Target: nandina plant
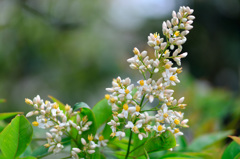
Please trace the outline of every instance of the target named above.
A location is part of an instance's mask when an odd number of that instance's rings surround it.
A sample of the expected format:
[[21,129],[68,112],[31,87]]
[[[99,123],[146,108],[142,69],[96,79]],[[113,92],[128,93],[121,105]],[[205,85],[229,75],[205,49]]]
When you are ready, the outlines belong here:
[[[184,113],[181,112],[187,106],[184,102],[184,97],[177,98],[173,97],[174,90],[174,86],[180,82],[178,75],[182,72],[181,59],[186,57],[188,53],[182,53],[182,46],[187,40],[186,36],[193,27],[192,24],[195,18],[192,14],[194,10],[187,7],[180,7],[179,12],[172,11],[172,19],[162,23],[162,28],[163,38],[161,38],[159,33],[149,34],[147,44],[153,48],[153,52],[140,51],[136,48],[133,49],[134,56],[127,60],[131,69],[137,70],[143,76],[135,83],[128,77],[123,79],[118,77],[112,81],[112,87],[106,88],[107,93],[104,99],[97,103],[92,109],[85,103],[77,103],[72,107],[64,104],[50,96],[52,102],[42,100],[38,94],[33,100],[26,98],[25,102],[31,106],[33,110],[26,114],[26,117],[36,116],[35,121],[31,125],[23,115],[16,116],[8,126],[4,129],[0,135],[1,158],[9,159],[30,156],[34,156],[29,158],[41,158],[51,154],[56,154],[62,151],[66,148],[69,154],[62,158],[71,158],[75,159],[82,158],[120,158],[149,158],[149,153],[166,150],[172,150],[176,145],[176,137],[183,135],[182,128],[187,126],[188,119],[184,119]],[[37,148],[30,153],[26,153],[27,146],[30,144],[33,133],[32,125],[46,130],[46,136],[44,145]],[[16,114],[8,114],[9,117]],[[15,143],[14,145],[8,143]]]

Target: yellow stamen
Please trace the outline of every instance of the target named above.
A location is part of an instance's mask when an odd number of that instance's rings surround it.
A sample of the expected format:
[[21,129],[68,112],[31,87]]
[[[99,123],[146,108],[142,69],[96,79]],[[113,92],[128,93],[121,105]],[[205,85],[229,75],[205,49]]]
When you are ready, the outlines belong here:
[[180,121],[177,119],[175,119],[174,122],[176,125],[180,124]]
[[144,80],[140,80],[139,83],[142,87],[144,84]]
[[162,86],[158,86],[158,90],[161,90],[162,88]]
[[165,54],[169,53],[169,52],[168,48],[164,53]]
[[171,65],[170,64],[166,64],[165,67],[167,69],[171,68]]
[[48,120],[45,118],[44,121],[46,124]]
[[115,137],[116,133],[112,132],[110,136],[113,137]]
[[112,96],[112,98],[110,98],[110,102],[113,103],[115,102],[115,100]]
[[139,52],[137,48],[135,47],[133,51],[134,54],[137,55],[139,54]]
[[170,102],[165,103],[168,105],[166,106],[169,106],[173,103]]
[[168,116],[167,112],[166,114],[165,112],[163,115],[164,118],[167,118]]
[[136,111],[139,112],[141,108],[139,105],[136,105]]
[[158,32],[154,33],[154,38],[156,38],[160,35],[157,33]]
[[25,103],[30,105],[34,104],[33,103],[30,99],[26,98],[25,99]]
[[88,118],[87,119],[87,115],[83,117],[82,120],[83,122],[87,122]]
[[38,126],[40,124],[36,121],[35,121],[33,122],[32,123],[33,126]]
[[148,128],[145,128],[143,129],[147,132],[148,132],[152,131]]
[[108,94],[106,94],[105,97],[108,101],[110,99],[110,95]]
[[53,107],[54,109],[58,109],[59,105],[56,103],[54,103]]
[[161,131],[163,129],[162,125],[159,125],[157,129],[159,131]]
[[138,128],[135,126],[133,126],[132,129],[135,133],[136,132],[138,131]]
[[46,104],[47,104],[51,101],[46,100],[45,103]]
[[171,76],[169,79],[172,81],[176,81],[177,77],[176,79],[176,76]]
[[93,138],[92,134],[90,135],[88,135],[88,140],[91,141],[93,140]]
[[65,110],[68,111],[71,109],[71,106],[70,106],[67,104],[66,103]]
[[125,89],[125,93],[128,94],[130,91],[127,89]]
[[46,148],[50,147],[50,144],[46,143],[48,144],[44,144],[45,149]]
[[105,138],[101,135],[100,137],[99,135],[99,141],[105,140],[103,139]]
[[178,32],[177,30],[174,34],[175,36],[179,36],[180,34],[179,30]]
[[180,132],[180,131],[177,127],[174,131],[174,133],[176,133]]
[[181,72],[182,74],[182,68],[180,68],[176,70],[176,73],[180,74]]
[[124,104],[123,107],[124,110],[128,110],[128,104]]
[[180,104],[178,105],[180,109],[186,109],[184,108],[188,105],[186,104]]

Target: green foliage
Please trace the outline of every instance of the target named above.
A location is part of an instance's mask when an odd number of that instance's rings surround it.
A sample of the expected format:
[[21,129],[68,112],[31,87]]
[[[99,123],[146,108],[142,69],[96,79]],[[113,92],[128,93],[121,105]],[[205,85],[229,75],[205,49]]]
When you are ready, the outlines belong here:
[[17,158],[18,159],[38,159],[36,158],[31,156],[27,156],[29,157]]
[[234,132],[231,130],[227,130],[229,131],[223,131],[209,134],[201,136],[197,138],[188,146],[188,150],[193,151],[200,151],[209,146],[227,137],[227,136],[232,134]]
[[0,120],[3,120],[9,118],[18,114],[24,114],[21,112],[11,112],[7,113],[0,113]]
[[176,146],[176,142],[175,137],[173,133],[170,131],[168,130],[166,131],[159,136],[158,137],[154,137],[150,139],[145,143],[144,147],[148,153],[158,151],[167,150]]
[[[118,138],[114,138],[114,140],[110,141],[108,144],[108,146],[112,148],[113,150],[117,150],[121,149],[125,151],[126,153],[128,146],[128,140],[123,138],[122,140],[118,140]],[[133,149],[133,146],[130,146],[130,149]]]
[[48,154],[48,148],[45,148],[43,145],[38,147],[32,152],[31,156],[38,157],[43,156],[47,154]]
[[240,144],[236,143],[238,142],[232,141],[227,147],[224,152],[222,156],[222,159],[239,159],[240,155]]
[[93,108],[92,111],[94,112],[96,120],[96,127],[99,128],[100,126],[108,121],[109,121],[109,120],[112,116],[112,109],[110,105],[109,107],[107,100],[105,99],[103,99],[97,103]]
[[[138,148],[139,146],[143,146],[150,137],[146,138],[144,138],[141,140],[139,140],[138,135],[139,134],[133,134],[133,146],[134,148]],[[136,149],[136,150],[132,152],[133,156],[137,155],[141,153],[142,153],[143,149],[142,148],[140,149]],[[132,150],[131,148],[130,150]]]
[[31,125],[26,118],[22,115],[17,115],[6,128],[1,132],[0,137],[0,144],[1,142],[0,148],[5,158],[10,159],[14,159],[22,154],[25,150],[31,141],[32,137],[33,130]]

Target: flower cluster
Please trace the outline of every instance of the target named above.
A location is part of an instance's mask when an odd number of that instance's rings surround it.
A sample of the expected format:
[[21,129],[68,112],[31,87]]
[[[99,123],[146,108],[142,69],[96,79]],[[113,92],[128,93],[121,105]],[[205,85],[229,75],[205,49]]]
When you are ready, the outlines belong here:
[[[151,132],[157,136],[169,129],[175,136],[183,135],[179,128],[184,127],[188,127],[187,123],[189,119],[184,119],[184,114],[179,110],[185,109],[186,105],[184,103],[184,97],[177,99],[173,97],[174,90],[170,88],[181,82],[177,76],[182,72],[181,63],[181,59],[187,56],[187,53],[181,53],[182,49],[182,46],[187,40],[186,36],[193,27],[192,24],[195,17],[192,14],[194,10],[184,6],[180,8],[178,14],[173,10],[171,21],[163,22],[162,29],[164,37],[165,35],[166,42],[164,42],[164,38],[160,38],[159,33],[149,34],[147,44],[154,49],[154,56],[149,56],[146,50],[141,52],[136,48],[133,49],[134,57],[130,58],[126,61],[130,63],[130,68],[139,70],[139,72],[143,75],[143,79],[138,80],[136,85],[132,84],[130,78],[121,79],[121,77],[118,77],[112,81],[112,88],[105,88],[109,93],[104,96],[112,107],[113,114],[113,118],[110,122],[106,123],[111,126],[112,132],[111,137],[117,136],[120,139],[125,137],[125,130],[130,129],[133,133],[138,134],[138,138],[141,139],[148,137]],[[145,106],[148,103],[154,103],[158,103],[153,108],[146,110]],[[149,115],[148,111],[158,112],[154,115]]]
[[[39,95],[32,100],[26,98],[25,101],[28,104],[34,107],[35,110],[30,112],[26,114],[26,117],[30,117],[36,114],[36,121],[32,122],[33,126],[37,126],[43,129],[49,129],[49,132],[46,132],[46,136],[47,142],[44,146],[48,148],[48,152],[59,153],[64,147],[62,140],[63,136],[67,136],[72,138],[70,131],[73,129],[77,130],[78,135],[81,135],[83,132],[88,130],[92,123],[92,121],[88,121],[87,115],[81,118],[78,112],[74,111],[68,104],[64,107],[64,110],[61,110],[56,102],[52,104],[49,100],[44,102]],[[94,139],[91,133],[88,137],[88,142],[83,138],[81,138],[81,142],[83,146],[82,150],[78,147],[72,148],[71,153],[72,158],[76,159],[80,158],[78,156],[79,153],[90,154],[94,153],[96,147],[106,146],[107,140],[104,140],[103,136],[100,136],[97,134]],[[76,120],[72,120],[74,116]],[[94,143],[98,140],[98,144]],[[78,143],[75,144],[78,145]]]

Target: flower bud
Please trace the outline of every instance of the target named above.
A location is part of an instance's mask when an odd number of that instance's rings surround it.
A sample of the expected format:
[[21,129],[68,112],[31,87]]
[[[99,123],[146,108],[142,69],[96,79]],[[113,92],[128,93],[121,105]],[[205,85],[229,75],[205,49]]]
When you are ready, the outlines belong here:
[[84,145],[86,145],[86,140],[83,138],[81,138],[81,143]]
[[25,115],[27,116],[25,117],[31,117],[31,116],[35,114],[33,113],[35,112],[31,111]]

